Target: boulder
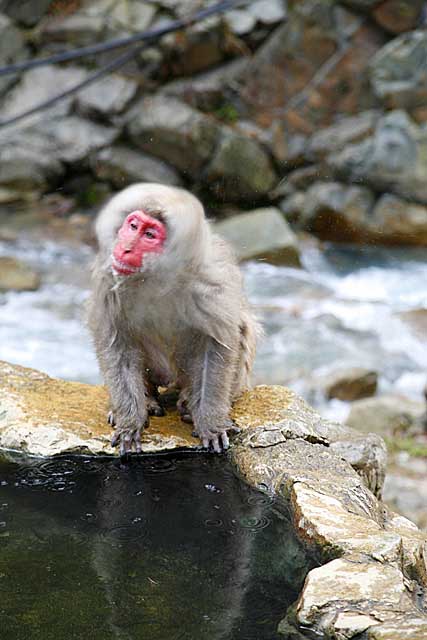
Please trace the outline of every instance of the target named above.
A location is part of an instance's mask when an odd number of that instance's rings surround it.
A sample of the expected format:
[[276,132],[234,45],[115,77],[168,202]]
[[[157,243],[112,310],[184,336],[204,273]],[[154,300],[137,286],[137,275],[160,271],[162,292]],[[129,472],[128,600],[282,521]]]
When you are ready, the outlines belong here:
[[410,467],[404,473],[401,467],[395,468],[388,472],[385,480],[383,497],[385,502],[394,510],[398,512],[415,523],[422,529],[427,531],[427,505],[426,501],[427,489],[427,466],[424,459],[418,461],[424,463],[424,467],[423,471],[417,473],[415,469],[416,465],[411,461]]
[[247,8],[247,11],[253,15],[260,23],[268,25],[274,24],[285,19],[287,14],[286,5],[282,0],[255,0],[250,3]]
[[219,67],[192,76],[188,78],[185,77],[174,80],[162,86],[161,93],[167,95],[172,96],[188,104],[194,108],[210,112],[217,112],[227,106],[224,102],[225,97],[236,84],[239,77],[247,68],[250,63],[246,57],[242,57],[223,64]]
[[8,130],[0,135],[0,186],[28,192],[46,189],[50,181],[55,179],[64,173],[64,168],[56,153],[56,144],[52,137],[30,127],[29,128],[13,131]]
[[373,91],[378,98],[389,108],[412,108],[425,105],[427,97],[427,70],[423,62],[427,54],[427,31],[419,30],[404,34],[392,40],[377,52],[370,65],[370,74]]
[[[69,453],[110,454],[117,452],[110,447],[111,428],[107,425],[108,395],[105,387],[55,379],[35,370],[0,362],[0,448],[16,450],[32,455],[45,456]],[[325,452],[325,465],[329,459],[334,459],[333,451],[337,452],[337,470],[330,473],[338,473],[343,464],[340,459],[348,459],[361,476],[355,475],[358,484],[364,483],[379,495],[384,480],[385,458],[385,445],[378,436],[361,434],[344,426],[324,420],[301,399],[288,389],[277,386],[260,386],[242,396],[233,407],[232,418],[245,432],[249,439],[241,439],[236,449],[236,461],[248,443],[250,456],[261,450],[270,455],[275,449],[274,445],[290,442],[290,446],[304,447],[312,443]],[[201,446],[199,440],[191,436],[191,426],[183,424],[174,409],[161,418],[151,417],[149,428],[143,433],[142,452],[152,452],[172,449],[183,446],[192,448]],[[301,465],[301,473],[321,477],[323,470],[312,463],[303,471],[304,462],[298,459],[295,464]],[[242,465],[242,472],[250,484],[255,484],[257,469]],[[353,478],[348,486],[354,486]]]
[[381,115],[379,111],[374,110],[370,110],[350,117],[344,117],[329,127],[324,128],[312,135],[307,144],[305,155],[311,160],[317,161],[332,153],[342,150],[346,145],[359,142],[373,134],[376,125]]
[[108,117],[121,113],[127,108],[137,92],[138,86],[136,82],[132,80],[116,74],[111,74],[81,91],[77,94],[76,99],[80,109],[84,113],[90,113],[99,114]]
[[390,194],[383,194],[377,202],[372,212],[371,222],[368,228],[370,229],[373,235],[377,234],[379,240],[383,242],[388,242],[392,244],[402,244],[423,246],[427,246],[427,207],[419,204],[412,203]]
[[27,265],[23,262],[12,257],[0,256],[0,292],[12,290],[19,291],[35,291],[40,285],[40,277]]
[[145,98],[132,108],[127,116],[127,128],[134,144],[138,146],[151,155],[157,156],[191,177],[196,177],[213,154],[220,132],[220,128],[213,118],[205,115],[182,102],[168,96],[158,95]]
[[[2,9],[2,5],[0,3],[0,66],[19,61],[27,56],[27,52],[21,32],[15,27],[11,19],[5,15],[1,13]],[[15,77],[12,75],[0,77],[0,96],[15,82]],[[3,120],[3,112],[2,117]]]
[[336,398],[345,401],[352,401],[374,395],[377,389],[378,375],[376,371],[359,367],[347,369],[340,369],[332,371],[322,377],[320,381],[320,384],[325,394],[328,399]]
[[336,182],[315,182],[308,190],[305,197],[299,221],[303,228],[314,233],[323,239],[339,241],[355,241],[366,238],[370,214],[374,204],[374,195],[367,187],[349,186]]
[[51,16],[46,20],[38,25],[38,31],[41,42],[48,45],[59,43],[71,48],[88,46],[105,38],[106,26],[105,20],[102,15],[92,14],[86,14],[83,12],[77,12],[70,15],[57,15]]
[[302,211],[304,207],[306,195],[305,192],[297,191],[284,198],[280,201],[278,205],[283,215],[285,216],[286,220],[292,223],[299,223]]
[[377,433],[383,436],[389,436],[402,435],[412,427],[420,424],[425,411],[425,403],[413,400],[400,395],[384,395],[377,397],[369,398],[358,400],[352,403],[350,412],[346,422],[350,427],[359,431]]
[[319,0],[301,0],[290,5],[285,22],[277,28],[255,52],[250,68],[242,78],[242,97],[252,117],[257,119],[265,125],[270,125],[280,116],[290,132],[308,134],[333,123],[338,114],[355,114],[376,105],[369,88],[369,64],[373,56],[385,43],[385,37],[372,24],[334,2],[326,2]]
[[119,135],[119,131],[115,128],[110,126],[105,126],[77,116],[71,115],[67,117],[52,120],[42,119],[37,128],[53,141],[55,148],[55,154],[58,159],[70,163],[86,161],[90,153],[107,146],[111,145]]
[[[318,637],[349,638],[362,634],[368,640],[378,639],[423,638],[427,627],[427,617],[414,601],[413,592],[420,592],[427,583],[427,539],[412,522],[387,510],[366,487],[376,483],[375,474],[363,482],[354,469],[361,471],[364,464],[350,458],[355,449],[341,431],[342,427],[327,423],[305,405],[302,411],[301,400],[278,387],[269,388],[269,397],[282,398],[275,406],[265,404],[264,421],[256,417],[253,408],[257,400],[262,401],[264,388],[260,387],[241,399],[235,408],[235,416],[247,426],[233,443],[230,456],[240,476],[251,485],[281,498],[289,507],[291,518],[300,538],[311,551],[320,555],[322,565],[308,573],[301,595],[277,629],[286,638]],[[374,453],[365,448],[366,456]],[[404,637],[400,635],[402,628],[406,629]]]
[[379,120],[374,135],[360,143],[346,146],[341,152],[329,155],[326,162],[328,167],[335,175],[357,183],[361,182],[372,186],[377,192],[386,191],[396,194],[404,198],[427,204],[427,184],[425,177],[427,170],[427,129],[416,125],[405,112],[397,110],[389,113]]
[[385,0],[373,9],[372,15],[376,22],[384,29],[394,34],[399,34],[405,31],[409,31],[415,29],[419,23],[422,13],[423,8],[425,5],[424,0]]
[[[86,79],[88,73],[83,67],[71,66],[64,68],[53,66],[45,66],[27,71],[23,74],[19,83],[9,92],[3,104],[2,113],[3,118],[11,117],[29,109],[71,88]],[[53,116],[61,117],[69,114],[75,97],[67,97],[49,110],[49,119]]]
[[[233,441],[229,456],[239,475],[252,486],[279,497],[287,506],[295,531],[306,547],[323,565],[309,572],[301,595],[280,625],[279,632],[295,639],[308,632],[315,637],[350,637],[363,632],[368,640],[383,638],[422,638],[427,626],[427,615],[416,605],[413,595],[427,585],[426,538],[410,521],[389,511],[370,491],[380,494],[384,476],[385,446],[378,436],[361,434],[341,425],[324,420],[292,392],[282,387],[260,386],[242,396],[233,406],[232,417],[241,430]],[[108,400],[105,388],[52,379],[34,370],[0,363],[0,446],[38,455],[51,455],[61,453],[112,453],[109,441],[109,429],[105,422]],[[182,423],[173,412],[166,417],[154,419],[144,434],[143,451],[150,452],[180,447],[198,446],[198,441],[191,437],[191,427]]]
[[0,0],[0,12],[4,13],[14,20],[21,23],[26,26],[34,26],[42,17],[46,12],[50,5],[52,5],[52,0],[21,0],[17,3],[16,0]]
[[301,266],[298,242],[296,237],[277,208],[269,207],[254,210],[236,215],[216,224],[215,229],[218,233],[231,243],[235,250],[239,260],[255,259],[267,261],[276,264],[295,266]]
[[135,150],[131,148],[121,145],[113,145],[99,151],[91,158],[91,165],[97,177],[112,183],[116,188],[120,189],[134,182],[155,182],[173,185],[180,185],[182,182],[177,172],[171,167],[161,160],[152,157],[139,150]]
[[342,4],[354,9],[361,11],[368,11],[376,7],[382,0],[339,0]]
[[218,199],[233,201],[252,201],[261,199],[276,185],[277,177],[273,168],[270,158],[260,145],[254,140],[238,133],[232,129],[224,127],[222,131],[222,136],[204,175],[204,179]]

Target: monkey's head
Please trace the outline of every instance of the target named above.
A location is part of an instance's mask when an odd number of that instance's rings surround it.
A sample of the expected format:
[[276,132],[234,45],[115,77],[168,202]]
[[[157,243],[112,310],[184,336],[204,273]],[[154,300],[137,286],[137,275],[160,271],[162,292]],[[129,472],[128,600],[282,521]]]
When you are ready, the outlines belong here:
[[126,188],[111,199],[99,214],[96,224],[96,229],[99,246],[105,268],[114,274],[125,278],[155,271],[159,273],[166,272],[169,277],[183,269],[190,263],[195,264],[207,250],[209,231],[203,208],[199,200],[183,189],[151,183],[139,183]]
[[141,210],[136,210],[127,215],[117,234],[117,240],[112,253],[112,269],[114,273],[123,276],[127,276],[140,272],[147,254],[161,254],[164,249],[164,244],[167,236],[165,224],[160,220]]

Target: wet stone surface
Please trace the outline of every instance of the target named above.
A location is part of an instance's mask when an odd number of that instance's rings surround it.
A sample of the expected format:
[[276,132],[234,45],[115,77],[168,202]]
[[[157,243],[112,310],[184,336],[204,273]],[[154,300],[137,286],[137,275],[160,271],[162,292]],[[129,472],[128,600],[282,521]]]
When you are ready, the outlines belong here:
[[0,458],[0,542],[2,550],[0,568],[0,587],[2,631],[8,638],[35,640],[69,640],[71,628],[74,637],[90,637],[94,640],[186,638],[232,638],[236,640],[277,640],[276,627],[288,605],[296,599],[308,570],[315,565],[296,538],[284,509],[278,502],[247,487],[235,477],[225,458],[205,455],[147,456],[127,467],[111,459],[69,458],[41,461]]

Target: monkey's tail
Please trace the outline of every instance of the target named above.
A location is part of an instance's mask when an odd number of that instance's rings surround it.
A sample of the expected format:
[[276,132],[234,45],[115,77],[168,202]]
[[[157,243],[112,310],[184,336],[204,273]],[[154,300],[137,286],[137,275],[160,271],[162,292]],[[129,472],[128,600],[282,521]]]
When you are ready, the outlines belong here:
[[239,359],[237,365],[236,378],[233,396],[236,397],[241,393],[251,387],[251,383],[250,379],[256,352],[257,343],[264,333],[261,326],[248,309],[244,309],[241,314],[240,331]]

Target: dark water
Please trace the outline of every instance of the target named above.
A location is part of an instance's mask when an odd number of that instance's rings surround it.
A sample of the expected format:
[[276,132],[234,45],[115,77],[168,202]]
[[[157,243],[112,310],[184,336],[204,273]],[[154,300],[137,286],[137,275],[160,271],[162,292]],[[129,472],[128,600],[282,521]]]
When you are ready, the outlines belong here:
[[133,639],[155,640],[176,639],[272,640],[277,638],[276,628],[287,607],[297,597],[308,569],[313,565],[295,538],[284,509],[269,498],[246,487],[233,474],[225,458],[205,455],[183,455],[171,457],[147,457],[123,468],[116,460],[63,458],[52,461],[0,461],[0,637],[12,640]]

